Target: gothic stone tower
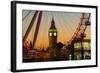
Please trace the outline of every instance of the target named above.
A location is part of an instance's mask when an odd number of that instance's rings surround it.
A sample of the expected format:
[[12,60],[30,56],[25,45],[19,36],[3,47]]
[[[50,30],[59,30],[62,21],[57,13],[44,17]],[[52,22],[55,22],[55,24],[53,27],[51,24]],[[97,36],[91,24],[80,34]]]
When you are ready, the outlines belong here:
[[49,34],[49,47],[53,48],[57,43],[57,30],[55,26],[55,22],[53,18],[52,17],[51,25],[48,32],[49,32],[48,36]]

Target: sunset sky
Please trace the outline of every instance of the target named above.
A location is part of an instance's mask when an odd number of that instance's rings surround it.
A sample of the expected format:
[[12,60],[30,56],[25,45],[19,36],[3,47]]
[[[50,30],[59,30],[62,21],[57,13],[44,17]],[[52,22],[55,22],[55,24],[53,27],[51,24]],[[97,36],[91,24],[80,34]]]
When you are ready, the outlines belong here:
[[[51,21],[53,17],[54,18],[55,24],[56,27],[58,32],[57,34],[58,38],[57,37],[57,42],[63,42],[61,43],[65,44],[70,40],[76,29],[80,21],[80,19],[81,13],[71,12],[57,12],[43,11],[42,19],[41,22],[39,30],[37,39],[35,44],[35,48],[47,48],[49,45],[48,31],[51,25]],[[24,36],[28,27],[35,12],[36,11],[24,10],[23,9],[22,16],[22,35]],[[36,20],[31,30],[31,31],[28,36],[27,41],[33,41],[34,33],[36,26],[37,18]],[[86,30],[86,39],[90,39],[90,26],[88,26]],[[26,16],[30,11],[30,13],[26,18]]]

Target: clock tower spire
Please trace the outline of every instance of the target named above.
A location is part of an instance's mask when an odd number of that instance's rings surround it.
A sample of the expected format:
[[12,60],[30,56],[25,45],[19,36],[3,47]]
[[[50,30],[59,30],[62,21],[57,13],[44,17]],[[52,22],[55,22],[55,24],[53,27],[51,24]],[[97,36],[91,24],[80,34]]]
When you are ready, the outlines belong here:
[[53,48],[57,43],[57,30],[55,24],[54,18],[52,18],[51,25],[48,32],[49,34],[48,33],[49,37],[49,47]]

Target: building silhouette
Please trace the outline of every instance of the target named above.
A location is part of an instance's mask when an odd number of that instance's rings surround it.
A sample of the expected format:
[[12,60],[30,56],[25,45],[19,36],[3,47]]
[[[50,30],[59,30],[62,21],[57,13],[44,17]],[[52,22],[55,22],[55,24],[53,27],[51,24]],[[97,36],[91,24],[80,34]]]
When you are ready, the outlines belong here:
[[54,18],[52,18],[51,25],[48,31],[49,41],[49,46],[50,48],[54,48],[56,46],[57,42],[57,28],[55,27],[55,23]]

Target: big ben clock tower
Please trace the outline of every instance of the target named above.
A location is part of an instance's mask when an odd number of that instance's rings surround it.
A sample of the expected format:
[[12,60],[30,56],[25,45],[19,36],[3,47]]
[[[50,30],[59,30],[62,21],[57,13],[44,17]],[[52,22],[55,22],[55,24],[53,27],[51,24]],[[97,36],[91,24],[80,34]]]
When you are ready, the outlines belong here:
[[48,36],[49,34],[49,47],[53,48],[57,43],[57,30],[55,26],[55,22],[53,18],[52,17],[51,25],[48,32],[49,32]]

